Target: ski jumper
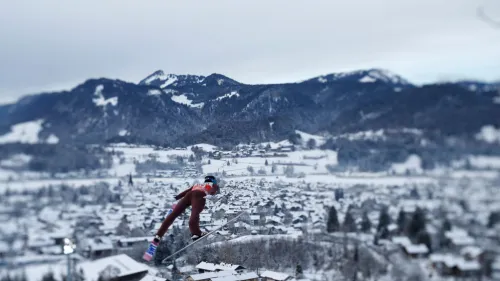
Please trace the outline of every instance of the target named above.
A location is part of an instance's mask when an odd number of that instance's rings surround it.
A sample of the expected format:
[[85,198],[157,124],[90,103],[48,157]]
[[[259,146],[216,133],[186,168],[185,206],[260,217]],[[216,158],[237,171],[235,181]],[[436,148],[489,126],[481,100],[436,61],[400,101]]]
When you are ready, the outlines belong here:
[[205,195],[213,195],[217,192],[217,188],[216,188],[210,183],[202,183],[200,184],[195,184],[190,188],[184,191],[175,197],[176,200],[180,200],[169,215],[165,219],[158,231],[156,235],[163,237],[163,236],[176,218],[185,211],[187,207],[192,206],[192,209],[189,221],[189,227],[191,234],[196,235],[201,235],[201,232],[199,224],[200,214],[203,210],[206,202]]

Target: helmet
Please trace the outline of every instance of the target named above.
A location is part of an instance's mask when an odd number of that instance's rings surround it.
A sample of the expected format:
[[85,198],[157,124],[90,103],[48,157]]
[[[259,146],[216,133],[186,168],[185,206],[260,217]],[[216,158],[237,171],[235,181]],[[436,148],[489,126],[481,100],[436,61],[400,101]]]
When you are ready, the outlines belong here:
[[215,176],[209,175],[207,176],[205,176],[205,178],[204,182],[210,182],[214,184],[215,185],[217,184],[217,180],[216,180]]

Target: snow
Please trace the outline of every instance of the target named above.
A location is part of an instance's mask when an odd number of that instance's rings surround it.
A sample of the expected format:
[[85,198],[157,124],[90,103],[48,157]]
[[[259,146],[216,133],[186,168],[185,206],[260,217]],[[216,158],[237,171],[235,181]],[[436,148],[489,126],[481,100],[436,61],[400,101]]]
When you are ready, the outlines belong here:
[[412,244],[408,245],[403,245],[403,246],[409,254],[425,254],[429,252],[429,251],[428,247],[424,244],[420,244],[416,245],[415,244]]
[[488,143],[491,143],[500,142],[500,129],[496,129],[493,125],[486,125],[481,128],[480,132],[476,135],[476,139],[484,141]]
[[0,137],[0,144],[19,142],[23,143],[34,144],[39,142],[38,134],[42,129],[42,125],[44,120],[40,119],[40,120],[26,122],[17,124],[12,127],[10,132]]
[[192,145],[187,147],[187,150],[191,150],[191,148],[196,146],[197,147],[207,152],[210,152],[218,149],[217,146],[216,146],[209,144],[203,143],[198,144]]
[[151,96],[160,95],[164,93],[160,90],[156,89],[152,89],[148,91],[148,95]]
[[370,130],[366,131],[360,131],[360,132],[344,134],[337,136],[337,138],[341,137],[343,138],[347,138],[350,140],[372,140],[385,139],[384,130],[381,129],[377,131]]
[[175,102],[177,103],[186,105],[190,107],[197,108],[202,108],[204,105],[204,103],[193,104],[193,101],[188,98],[185,94],[181,94],[183,95],[172,95],[171,99]]
[[408,157],[406,161],[402,163],[396,163],[392,165],[391,170],[392,171],[397,174],[404,174],[408,172],[413,173],[422,173],[423,171],[421,158],[417,155],[412,154]]
[[47,138],[46,142],[49,144],[55,144],[59,143],[59,138],[53,134],[52,134]]
[[500,96],[495,97],[493,98],[493,102],[497,104],[500,104]]
[[326,83],[327,81],[327,79],[323,76],[322,76],[317,79],[318,81],[318,82],[322,83]]
[[95,90],[94,95],[93,101],[96,106],[101,107],[106,107],[108,104],[112,106],[117,106],[118,102],[118,97],[112,97],[107,99],[103,96],[102,91],[104,90],[104,86],[102,85],[98,85]]
[[97,281],[99,276],[99,272],[110,266],[118,270],[119,271],[118,275],[119,277],[133,274],[146,271],[146,272],[150,269],[146,265],[137,262],[128,256],[124,254],[113,256],[91,261],[81,263],[76,267],[83,269],[86,281]]
[[124,129],[123,129],[119,131],[119,136],[126,136],[128,133],[128,131]]
[[306,144],[310,139],[314,139],[316,143],[317,146],[319,146],[323,145],[326,141],[326,140],[324,137],[310,134],[297,130],[294,132],[298,134],[301,136],[301,140]]
[[32,157],[31,155],[21,154],[16,154],[11,156],[11,157],[0,161],[0,166],[12,168],[19,167],[21,167],[27,164],[31,161]]
[[238,97],[240,96],[238,92],[237,91],[233,91],[230,93],[226,94],[222,96],[217,97],[216,100],[219,101],[223,99],[230,98],[234,96]]
[[378,80],[376,80],[376,79],[370,76],[365,76],[359,80],[359,82],[364,83],[372,83]]
[[290,275],[283,273],[271,271],[264,271],[261,273],[261,277],[268,278],[275,280],[282,281],[287,279],[291,277]]
[[218,85],[222,85],[224,81],[223,79],[218,79],[217,81]]
[[487,169],[500,169],[500,157],[496,156],[491,156],[482,155],[478,156],[472,156],[468,157],[470,165],[476,168]]
[[220,271],[218,272],[210,272],[198,274],[190,275],[191,278],[195,281],[199,280],[203,280],[215,278],[220,277],[229,276],[234,274],[234,271]]
[[164,88],[176,82],[179,79],[174,75],[169,75],[164,78],[166,79],[162,79],[160,80],[165,80],[165,82],[159,87]]

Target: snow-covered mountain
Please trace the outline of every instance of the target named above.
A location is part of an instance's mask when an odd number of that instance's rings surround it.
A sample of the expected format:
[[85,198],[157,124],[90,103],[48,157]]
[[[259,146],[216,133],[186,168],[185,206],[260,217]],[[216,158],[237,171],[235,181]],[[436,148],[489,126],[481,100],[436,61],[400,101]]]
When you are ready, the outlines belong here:
[[341,135],[373,130],[395,130],[405,128],[413,128],[435,137],[454,136],[469,140],[486,125],[500,127],[500,110],[499,95],[494,85],[475,82],[452,83],[416,86],[399,76],[380,69],[370,69],[343,73],[330,74],[295,83],[258,85],[244,84],[218,73],[206,76],[166,74],[162,71],[156,71],[137,84],[107,79],[91,79],[69,91],[29,96],[12,105],[0,106],[0,138],[12,140],[4,136],[20,128],[14,126],[28,122],[39,124],[36,134],[40,142],[77,143],[96,143],[120,141],[176,145],[186,145],[194,143],[231,144],[252,141],[258,142],[280,140],[294,135],[295,130],[322,135]]

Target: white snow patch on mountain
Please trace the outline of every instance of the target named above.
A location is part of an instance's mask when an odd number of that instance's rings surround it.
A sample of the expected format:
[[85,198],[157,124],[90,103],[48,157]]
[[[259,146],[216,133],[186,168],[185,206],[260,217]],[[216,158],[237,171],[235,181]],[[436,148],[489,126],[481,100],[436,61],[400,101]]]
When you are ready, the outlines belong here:
[[161,79],[164,80],[166,81],[159,87],[164,88],[176,82],[179,79],[174,75],[169,75],[165,78],[167,79]]
[[493,98],[493,102],[497,104],[500,104],[500,93],[499,91],[499,96]]
[[488,143],[491,143],[500,142],[500,129],[496,129],[493,125],[486,125],[488,126],[483,126],[478,134],[476,134],[476,139],[484,141]]
[[338,136],[337,138],[339,137],[343,138],[347,138],[350,140],[364,140],[369,139],[374,140],[381,139],[385,139],[384,130],[381,129],[377,131],[370,130],[366,131],[362,131],[354,133],[343,134]]
[[26,122],[17,124],[12,127],[10,132],[0,137],[0,144],[19,142],[24,143],[34,144],[39,142],[38,134],[42,129],[43,120],[39,120]]
[[101,107],[105,107],[109,104],[113,106],[116,106],[118,103],[118,97],[114,97],[106,99],[103,95],[102,92],[104,88],[104,86],[102,85],[98,85],[95,90],[94,95],[93,101],[96,106]]
[[198,108],[202,108],[204,105],[204,103],[193,104],[193,101],[188,98],[185,94],[184,94],[176,96],[174,94],[171,98],[173,101],[177,103],[186,105],[190,107]]
[[372,83],[376,81],[376,79],[372,77],[368,76],[365,76],[359,80],[359,82],[364,83]]
[[396,75],[386,70],[380,69],[375,69],[370,71],[369,72],[369,76],[378,80],[381,80],[386,82],[390,82],[396,84],[408,84],[408,82]]
[[233,92],[226,94],[222,96],[217,97],[216,100],[219,101],[226,98],[230,98],[234,96],[238,97],[240,96],[238,92],[237,91],[233,91]]
[[397,163],[393,164],[390,170],[393,172],[397,174],[404,174],[408,172],[413,174],[418,173],[422,173],[423,171],[421,158],[417,155],[412,154],[408,157],[406,161],[402,163]]
[[500,157],[496,156],[497,157],[493,156],[480,155],[476,156],[471,156],[468,158],[471,165],[472,166],[476,168],[485,169],[500,169]]
[[126,136],[128,133],[128,131],[124,129],[122,129],[121,131],[120,129],[119,136]]
[[322,83],[326,83],[327,81],[328,80],[324,77],[322,76],[318,78],[318,82]]
[[51,144],[55,144],[59,143],[59,139],[56,135],[52,134],[47,138],[46,143]]
[[31,155],[23,154],[15,154],[6,159],[0,161],[0,166],[10,168],[21,167],[27,164],[31,161],[32,157]]
[[301,136],[301,140],[303,141],[304,145],[311,139],[313,139],[316,143],[317,146],[319,146],[323,145],[326,141],[324,137],[310,134],[297,130],[294,132],[298,134]]
[[166,80],[167,78],[167,76],[161,71],[156,74],[149,77],[144,81],[145,84],[149,84],[154,81],[157,80]]
[[222,85],[224,81],[223,79],[218,79],[217,81],[218,85]]
[[148,91],[148,94],[149,96],[160,95],[164,93],[160,90],[156,89],[152,89]]

